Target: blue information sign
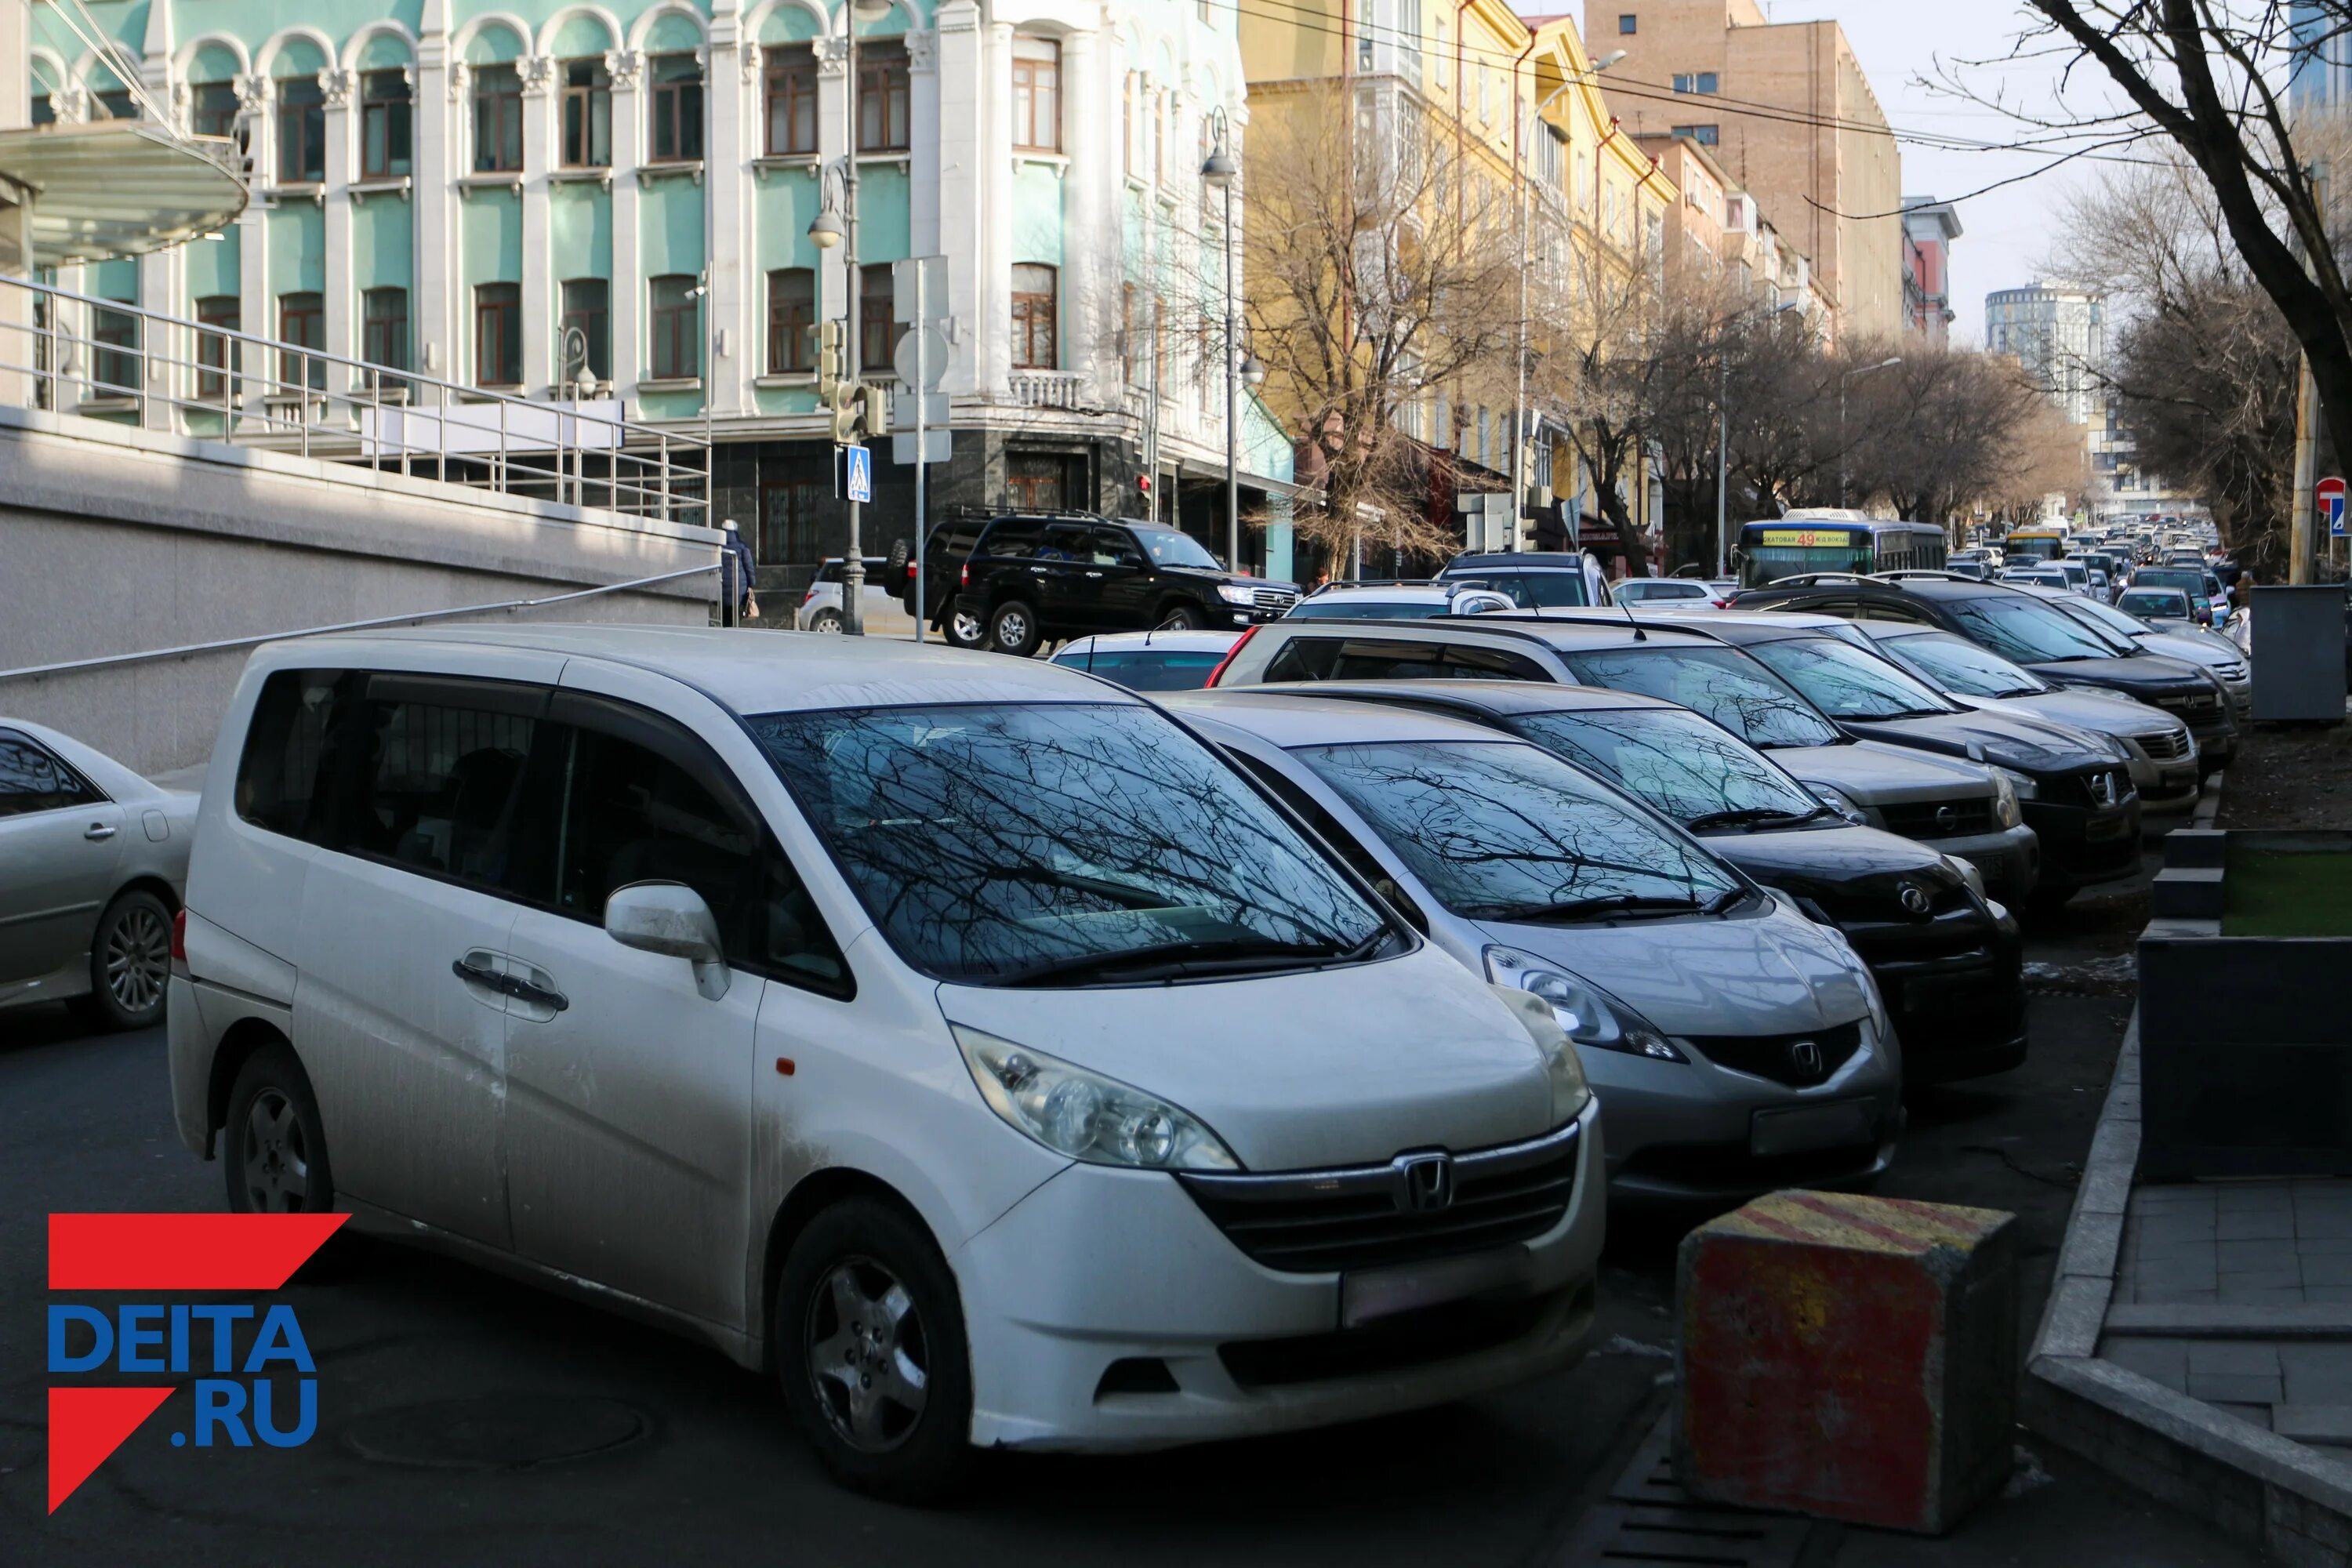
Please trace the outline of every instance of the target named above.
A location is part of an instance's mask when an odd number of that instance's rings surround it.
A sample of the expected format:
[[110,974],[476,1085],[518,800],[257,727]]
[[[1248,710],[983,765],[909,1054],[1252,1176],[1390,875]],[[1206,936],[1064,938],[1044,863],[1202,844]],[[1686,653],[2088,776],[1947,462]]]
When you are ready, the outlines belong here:
[[873,468],[871,448],[862,445],[852,445],[845,448],[846,462],[845,493],[848,500],[863,503],[871,503],[873,500]]

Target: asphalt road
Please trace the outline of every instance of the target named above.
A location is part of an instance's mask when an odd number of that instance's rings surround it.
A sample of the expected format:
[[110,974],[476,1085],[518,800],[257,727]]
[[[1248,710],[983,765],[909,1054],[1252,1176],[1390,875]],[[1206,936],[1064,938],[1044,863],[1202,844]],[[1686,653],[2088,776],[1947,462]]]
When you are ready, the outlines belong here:
[[[564,1563],[1001,1563],[1118,1559],[1129,1564],[1547,1563],[1582,1508],[1606,1489],[1665,1400],[1673,1251],[1689,1215],[1612,1214],[1600,1351],[1573,1372],[1506,1394],[1334,1431],[1117,1460],[993,1457],[969,1507],[931,1514],[876,1504],[833,1489],[792,1433],[771,1387],[698,1346],[465,1267],[379,1243],[340,1244],[287,1289],[318,1363],[318,1436],[295,1449],[173,1447],[190,1425],[184,1395],[146,1424],[54,1517],[45,1516],[45,1224],[49,1212],[219,1209],[220,1167],[193,1160],[171,1131],[162,1032],[89,1038],[62,1009],[0,1022],[0,1564]],[[2032,1004],[2033,1056],[2016,1073],[1920,1095],[1888,1194],[2009,1209],[2021,1215],[2030,1333],[2056,1255],[2074,1181],[2129,1005],[2100,962],[2124,951],[2139,921],[2127,900],[2074,910],[2032,941],[2030,957],[2049,966]],[[1807,1562],[1890,1565],[2099,1561],[2201,1567],[2251,1559],[2026,1439],[2037,1460],[2007,1500],[1943,1542],[1818,1531]],[[524,1460],[584,1446],[602,1451],[553,1463]]]

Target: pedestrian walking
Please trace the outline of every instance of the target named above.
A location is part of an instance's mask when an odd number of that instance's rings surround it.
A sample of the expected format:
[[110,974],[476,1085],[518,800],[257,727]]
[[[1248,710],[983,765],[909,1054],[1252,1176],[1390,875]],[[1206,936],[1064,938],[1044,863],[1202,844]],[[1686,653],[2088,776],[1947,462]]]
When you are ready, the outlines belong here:
[[724,591],[732,593],[737,621],[756,620],[760,614],[753,587],[756,568],[752,550],[741,535],[735,520],[728,519],[722,522],[723,542],[722,576],[727,580]]

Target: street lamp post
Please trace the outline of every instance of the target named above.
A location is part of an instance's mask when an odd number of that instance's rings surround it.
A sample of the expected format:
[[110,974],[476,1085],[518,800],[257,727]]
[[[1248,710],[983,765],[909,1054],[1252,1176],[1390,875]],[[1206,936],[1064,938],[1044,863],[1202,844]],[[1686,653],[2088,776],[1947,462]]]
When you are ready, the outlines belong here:
[[1839,379],[1839,506],[1843,507],[1847,500],[1847,383],[1857,377],[1900,364],[1903,358],[1895,354],[1879,362],[1842,373]]
[[[845,52],[845,149],[840,165],[841,210],[837,217],[823,205],[808,230],[811,238],[821,249],[841,245],[846,300],[845,347],[846,379],[855,392],[864,370],[857,233],[858,64],[855,28],[859,18],[872,19],[887,13],[890,0],[852,0],[844,14]],[[864,573],[861,534],[861,503],[853,498],[847,501],[847,532],[843,568],[843,634],[862,637]]]
[[1200,172],[1205,184],[1222,191],[1223,197],[1223,250],[1226,499],[1227,504],[1227,569],[1240,570],[1236,424],[1238,409],[1236,342],[1234,292],[1234,187],[1240,169],[1231,150],[1229,122],[1223,107],[1217,106],[1211,115],[1213,147]]

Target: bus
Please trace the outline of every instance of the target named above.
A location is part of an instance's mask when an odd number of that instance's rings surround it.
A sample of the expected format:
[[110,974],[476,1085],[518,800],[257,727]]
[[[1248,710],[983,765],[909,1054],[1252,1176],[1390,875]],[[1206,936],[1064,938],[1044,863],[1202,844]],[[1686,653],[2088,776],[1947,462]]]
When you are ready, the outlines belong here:
[[1948,542],[1944,528],[1936,524],[1872,519],[1852,509],[1791,512],[1779,519],[1748,522],[1740,529],[1734,557],[1740,587],[1757,589],[1786,577],[1816,572],[1864,574],[1907,569],[1942,569],[1948,561]]
[[2069,532],[2063,524],[2036,526],[2018,529],[2009,533],[2004,543],[2004,553],[2014,563],[2024,560],[2051,561],[2063,558],[2068,552]]

